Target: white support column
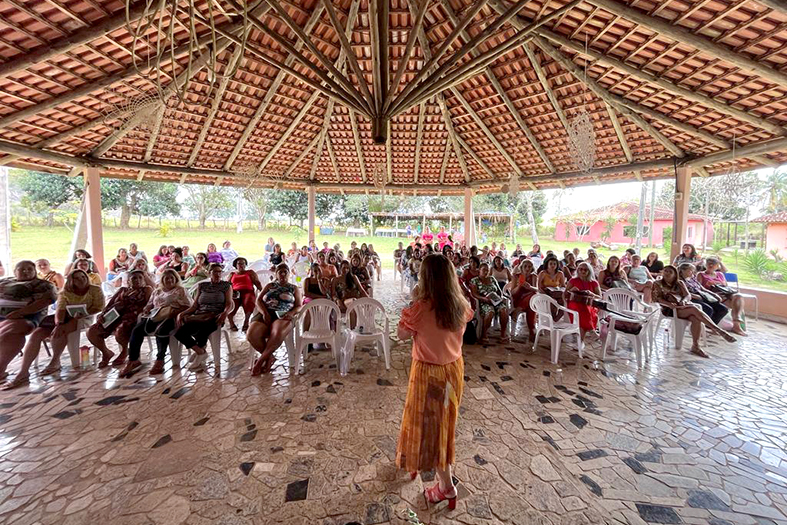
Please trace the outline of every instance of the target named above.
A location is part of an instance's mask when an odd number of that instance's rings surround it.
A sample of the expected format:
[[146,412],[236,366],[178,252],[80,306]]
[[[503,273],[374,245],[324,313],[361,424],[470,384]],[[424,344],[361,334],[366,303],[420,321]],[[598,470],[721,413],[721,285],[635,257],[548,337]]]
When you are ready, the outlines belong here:
[[11,240],[10,236],[11,230],[11,213],[9,199],[8,176],[8,168],[4,167],[0,167],[0,260],[5,271],[5,276],[9,276],[13,275],[13,268],[11,262]]
[[670,262],[680,253],[686,238],[688,221],[688,211],[690,199],[691,183],[691,168],[683,167],[677,169],[677,176],[675,193],[673,229],[673,239],[671,245]]
[[98,167],[87,167],[84,172],[85,192],[85,200],[84,217],[87,227],[87,248],[91,255],[98,270],[103,280],[106,276],[106,272],[104,254],[101,198],[100,179],[100,172]]
[[464,203],[464,228],[465,230],[464,235],[465,243],[468,248],[476,244],[476,237],[473,206],[472,200],[473,194],[471,188],[465,188]]
[[643,242],[644,222],[645,218],[644,213],[647,202],[647,183],[641,180],[641,192],[638,213],[636,231],[636,250],[639,255],[642,255],[641,251]]
[[312,185],[307,188],[308,202],[308,238],[310,243],[315,240],[315,236],[314,231],[315,231],[316,215],[316,187]]
[[238,190],[237,203],[237,208],[236,210],[238,223],[237,224],[236,233],[240,234],[243,230],[244,210],[243,201],[244,203],[243,195],[243,191]]

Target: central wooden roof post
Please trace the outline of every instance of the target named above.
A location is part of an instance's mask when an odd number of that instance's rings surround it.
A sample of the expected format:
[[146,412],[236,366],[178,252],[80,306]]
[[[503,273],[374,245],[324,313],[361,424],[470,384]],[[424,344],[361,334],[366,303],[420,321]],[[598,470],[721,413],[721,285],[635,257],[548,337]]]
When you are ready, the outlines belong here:
[[316,187],[312,185],[307,186],[308,204],[308,236],[309,244],[315,240],[316,207]]
[[464,193],[464,238],[466,246],[469,247],[476,244],[476,238],[473,205],[472,201],[473,193],[471,188],[465,188]]
[[674,206],[674,213],[672,239],[670,255],[670,263],[680,253],[686,238],[687,233],[691,184],[691,168],[681,167],[676,169],[676,180]]
[[372,120],[372,133],[373,139],[375,144],[382,145],[387,143],[388,137],[388,119],[381,117],[374,117]]
[[84,171],[85,197],[85,215],[87,226],[87,248],[91,255],[94,263],[103,281],[106,277],[106,273],[104,251],[102,217],[100,178],[100,169],[97,167],[87,167]]

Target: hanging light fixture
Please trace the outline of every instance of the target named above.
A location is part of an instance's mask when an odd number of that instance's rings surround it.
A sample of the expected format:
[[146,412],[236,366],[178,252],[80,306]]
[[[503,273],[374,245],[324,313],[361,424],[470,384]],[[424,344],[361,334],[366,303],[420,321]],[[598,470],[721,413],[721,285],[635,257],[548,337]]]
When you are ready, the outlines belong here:
[[[570,147],[570,153],[572,160],[579,172],[586,173],[591,172],[594,167],[596,155],[596,138],[592,120],[587,110],[587,58],[585,58],[584,71],[583,94],[583,98],[585,102],[583,106],[569,124],[568,131]],[[587,36],[586,34],[585,49],[585,56],[587,56]]]

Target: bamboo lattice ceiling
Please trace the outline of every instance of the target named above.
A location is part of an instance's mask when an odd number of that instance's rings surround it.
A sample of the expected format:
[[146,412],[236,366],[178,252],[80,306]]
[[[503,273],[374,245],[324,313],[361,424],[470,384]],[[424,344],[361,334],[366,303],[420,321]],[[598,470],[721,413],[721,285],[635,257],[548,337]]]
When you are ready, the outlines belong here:
[[[220,0],[215,62],[206,50],[214,45],[206,19],[207,3],[198,4],[194,20],[202,47],[191,53],[191,70],[186,69],[190,18],[177,13],[172,32],[151,30],[144,39],[132,39],[127,24],[125,3],[111,0],[2,0],[0,6],[0,148],[2,164],[70,174],[87,165],[101,166],[103,176],[217,184],[249,184],[243,172],[262,169],[254,184],[299,188],[314,183],[322,191],[365,191],[384,178],[390,190],[456,193],[469,186],[481,191],[496,191],[515,173],[526,188],[662,177],[678,165],[694,166],[702,175],[730,170],[733,144],[740,169],[787,163],[787,2],[783,0],[583,0],[567,1],[446,0],[266,0],[251,2],[247,26],[237,15],[242,6],[235,0]],[[597,169],[589,174],[575,171],[566,128],[582,108],[591,114],[596,135]],[[177,58],[161,72],[146,69],[157,39],[172,36]],[[165,102],[145,118],[124,113],[125,103],[159,94]],[[129,5],[131,19],[142,15],[145,3]],[[247,45],[241,45],[244,28],[249,28]],[[168,14],[161,26],[174,23]]]

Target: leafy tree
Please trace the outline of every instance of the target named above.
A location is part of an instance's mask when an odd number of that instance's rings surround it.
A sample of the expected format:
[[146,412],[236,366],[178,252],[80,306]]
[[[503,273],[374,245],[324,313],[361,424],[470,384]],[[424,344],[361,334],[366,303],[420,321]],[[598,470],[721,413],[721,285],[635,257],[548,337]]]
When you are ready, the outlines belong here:
[[188,209],[194,212],[198,217],[199,223],[199,227],[204,229],[206,220],[214,215],[221,210],[225,210],[229,208],[233,208],[233,202],[228,193],[222,188],[206,185],[186,185],[187,196],[185,203]]
[[20,202],[23,207],[33,213],[47,213],[47,226],[51,227],[53,224],[54,210],[66,203],[80,198],[83,191],[81,177],[68,177],[54,174],[21,170],[13,170],[12,174],[23,193]]
[[278,190],[275,196],[275,205],[276,211],[287,218],[291,225],[293,220],[297,220],[302,228],[303,222],[308,216],[308,197],[305,191],[287,190]]
[[123,230],[129,228],[129,221],[132,214],[160,217],[169,214],[179,214],[180,206],[177,202],[177,185],[170,183],[148,182],[141,182],[129,180],[105,178],[101,180],[102,208],[108,210],[121,209],[120,226]]
[[315,208],[316,216],[324,219],[334,215],[342,217],[344,213],[345,203],[345,197],[339,194],[317,193],[315,200]]
[[265,227],[265,219],[270,205],[272,201],[272,197],[275,193],[275,190],[253,187],[249,187],[244,190],[244,198],[250,205],[253,210],[258,222],[258,230],[263,230]]
[[781,212],[787,210],[787,172],[774,170],[766,179],[765,184],[765,192],[767,196],[767,211],[771,213]]

